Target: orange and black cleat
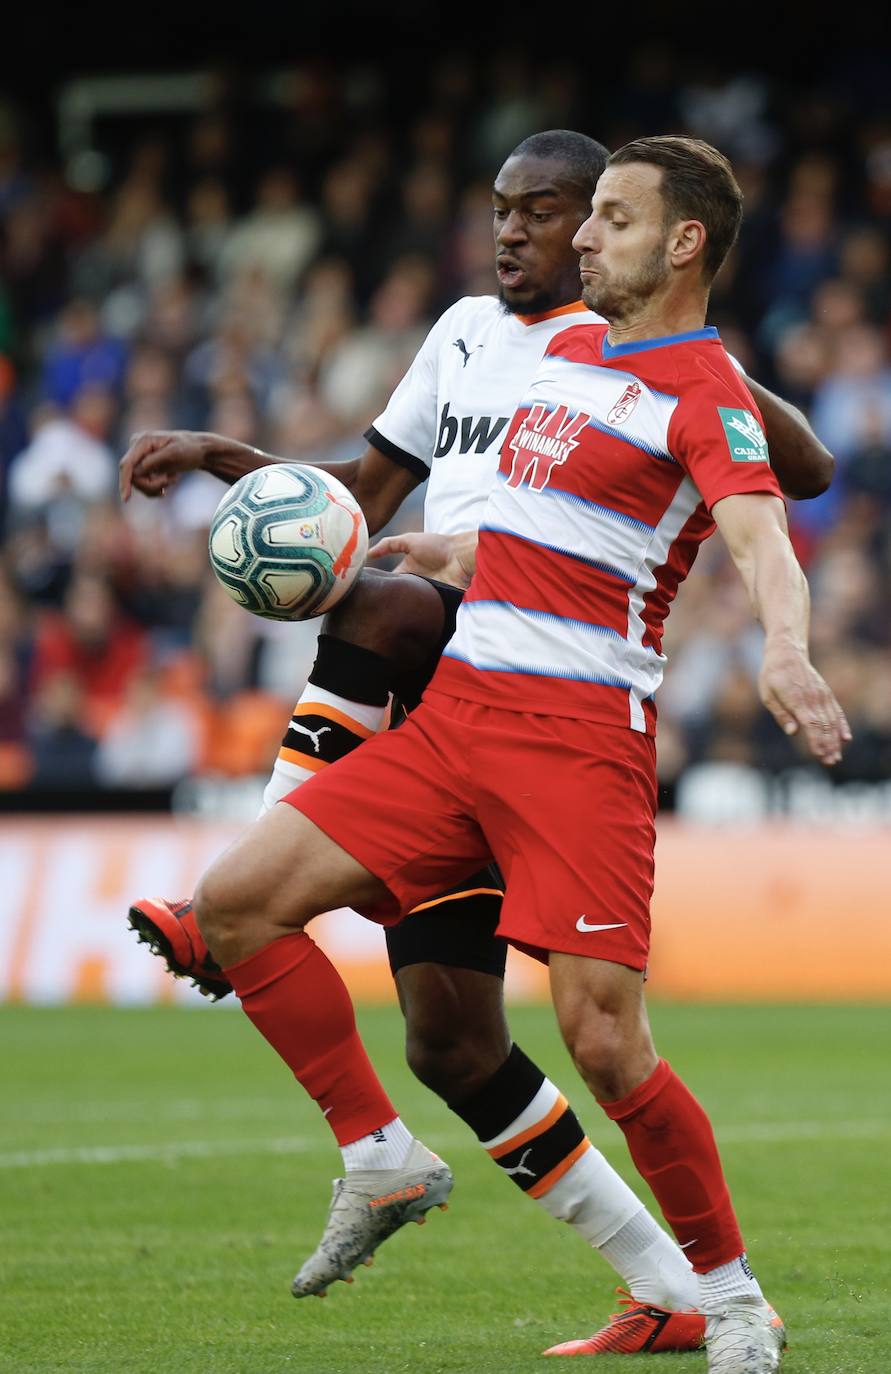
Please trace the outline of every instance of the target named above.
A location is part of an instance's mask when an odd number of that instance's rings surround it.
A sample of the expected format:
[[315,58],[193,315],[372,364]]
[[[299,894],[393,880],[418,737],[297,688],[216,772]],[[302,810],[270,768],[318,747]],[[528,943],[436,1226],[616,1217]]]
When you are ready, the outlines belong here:
[[705,1337],[705,1316],[695,1312],[678,1312],[648,1304],[639,1303],[625,1290],[617,1289],[624,1310],[611,1316],[608,1324],[587,1339],[568,1341],[547,1349],[544,1354],[557,1356],[686,1352],[702,1349]]
[[140,900],[129,908],[129,926],[137,932],[140,943],[148,944],[152,953],[164,960],[168,969],[175,977],[190,977],[203,996],[216,1001],[232,992],[232,986],[210,954],[197,926],[191,900],[171,901],[159,898]]

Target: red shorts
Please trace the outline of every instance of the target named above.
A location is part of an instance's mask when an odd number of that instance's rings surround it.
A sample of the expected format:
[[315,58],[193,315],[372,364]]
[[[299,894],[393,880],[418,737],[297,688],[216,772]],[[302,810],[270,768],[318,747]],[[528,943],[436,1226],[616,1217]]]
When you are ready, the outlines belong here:
[[284,798],[387,886],[394,902],[364,913],[386,925],[470,875],[493,857],[504,874],[506,890],[498,933],[531,953],[557,951],[605,959],[643,970],[647,963],[654,864],[656,785],[654,739],[642,733],[583,720],[509,711],[430,692],[401,728],[379,735]]

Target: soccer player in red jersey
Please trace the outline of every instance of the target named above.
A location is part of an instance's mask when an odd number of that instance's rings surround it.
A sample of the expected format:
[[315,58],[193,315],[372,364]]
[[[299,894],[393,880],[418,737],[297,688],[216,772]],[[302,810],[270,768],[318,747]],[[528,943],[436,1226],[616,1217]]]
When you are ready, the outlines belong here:
[[339,1107],[337,1073],[352,1045],[347,999],[333,967],[321,968],[304,928],[317,912],[348,904],[389,923],[494,856],[507,879],[500,933],[547,958],[557,1019],[581,1076],[625,1138],[698,1276],[711,1374],[770,1374],[779,1367],[784,1335],[748,1264],[708,1118],[653,1045],[643,999],[653,868],[655,690],[661,676],[661,626],[701,539],[720,527],[765,631],[760,696],[784,730],[801,732],[817,760],[836,763],[849,733],[841,708],[809,660],[807,586],[793,552],[755,401],[704,322],[710,283],[739,231],[741,195],[725,158],[697,139],[640,139],[612,156],[595,192],[590,216],[576,236],[587,303],[603,312],[610,325],[555,337],[513,420],[481,526],[475,575],[457,617],[457,630],[422,702],[401,730],[379,736],[290,795],[210,867],[195,896],[199,927],[254,1022],[296,1075]]
[[[556,1090],[508,1038],[501,1008],[503,942],[491,939],[498,912],[492,896],[478,893],[470,898],[421,904],[428,910],[387,934],[415,1051],[415,1067],[473,1128],[511,1178],[556,1215],[566,1216],[628,1279],[639,1301],[615,1324],[585,1343],[591,1352],[690,1348],[702,1330],[682,1315],[661,1311],[654,1301],[685,1301],[650,1220],[632,1195],[610,1196],[622,1184],[588,1142]],[[588,329],[597,319],[577,312],[578,264],[567,237],[583,218],[591,185],[581,192],[595,146],[581,136],[558,131],[529,140],[507,161],[495,184],[496,240],[503,301],[511,314],[501,320],[490,298],[465,299],[442,318],[425,347],[439,376],[439,393],[430,390],[421,357],[393,402],[369,434],[370,449],[350,474],[374,524],[380,524],[383,510],[426,472],[425,443],[433,450],[433,469],[450,475],[445,490],[458,504],[451,518],[439,493],[429,523],[447,531],[459,528],[469,499],[460,489],[482,492],[480,446],[503,422],[462,412],[496,394],[498,385],[523,386],[511,355],[576,320]],[[138,440],[122,464],[122,479],[151,492],[189,466],[203,465],[229,479],[269,458],[215,436],[159,435]],[[391,636],[401,617],[392,610],[397,588],[416,579],[376,578],[366,598],[356,597],[325,629],[346,636],[333,644],[356,655],[348,667],[355,680],[378,666],[366,645],[370,621]],[[776,433],[786,486],[804,495],[822,456],[781,404],[768,396],[771,441]],[[325,686],[297,708],[278,769],[299,761],[317,765],[300,735],[320,708],[327,723],[347,712],[354,718],[372,703],[326,699]],[[583,1199],[594,1184],[603,1198],[598,1216]],[[424,625],[442,624],[442,608],[425,605]],[[207,986],[225,991],[229,984],[209,971]],[[403,618],[406,637],[417,640],[419,625]],[[371,722],[359,720],[352,734],[371,734]],[[459,440],[465,428],[476,442],[463,446]],[[466,478],[456,477],[456,463],[468,465]],[[498,969],[489,950],[502,947]],[[661,1292],[650,1270],[663,1272]],[[377,608],[382,599],[390,603],[385,615]],[[454,432],[454,453],[445,443]]]

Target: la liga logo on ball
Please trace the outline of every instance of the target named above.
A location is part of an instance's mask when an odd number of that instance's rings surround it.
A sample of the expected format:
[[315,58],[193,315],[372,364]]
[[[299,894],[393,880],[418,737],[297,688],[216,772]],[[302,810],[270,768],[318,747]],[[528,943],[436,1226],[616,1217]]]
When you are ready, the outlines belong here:
[[369,534],[361,509],[348,489],[332,476],[308,465],[284,463],[263,467],[239,479],[224,496],[212,520],[209,535],[209,553],[212,569],[225,590],[240,606],[263,618],[288,621],[308,619],[326,613],[350,590],[366,558]]

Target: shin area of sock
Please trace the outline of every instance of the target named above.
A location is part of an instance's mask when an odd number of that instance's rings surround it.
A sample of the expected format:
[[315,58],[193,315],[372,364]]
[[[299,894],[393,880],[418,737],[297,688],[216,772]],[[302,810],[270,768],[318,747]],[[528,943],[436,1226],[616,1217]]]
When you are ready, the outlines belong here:
[[744,1247],[711,1126],[705,1111],[665,1060],[661,1060],[651,1076],[620,1101],[601,1103],[605,1113],[621,1127],[636,1167],[651,1188],[680,1245],[696,1271],[702,1273],[733,1260],[743,1252]]
[[305,932],[296,932],[273,941],[258,952],[225,970],[247,1015],[321,1109],[339,1144],[344,1146],[394,1119],[398,1115],[376,1074],[358,1034],[353,1006],[346,988],[334,965]]

